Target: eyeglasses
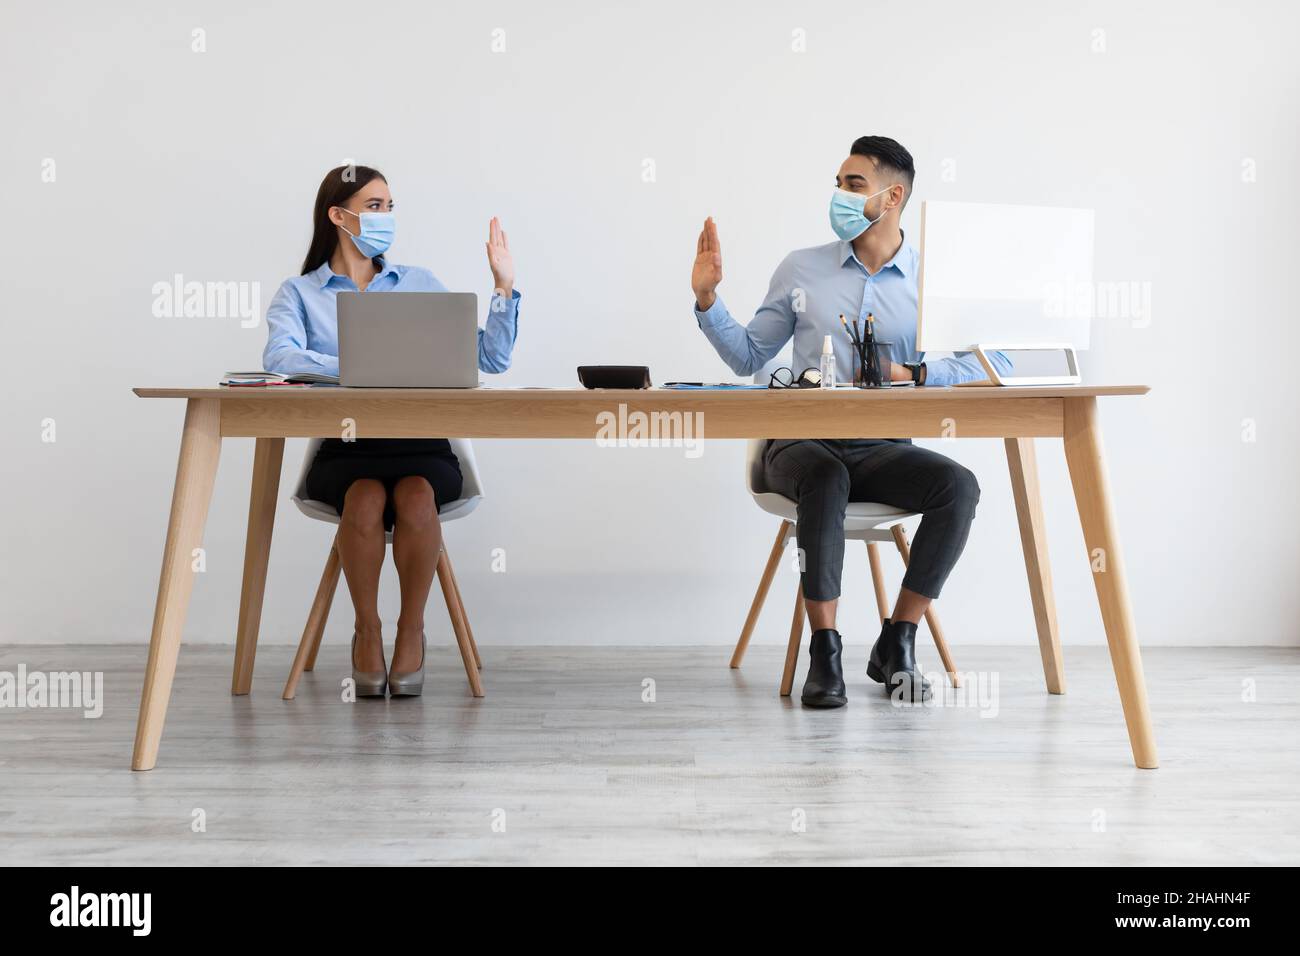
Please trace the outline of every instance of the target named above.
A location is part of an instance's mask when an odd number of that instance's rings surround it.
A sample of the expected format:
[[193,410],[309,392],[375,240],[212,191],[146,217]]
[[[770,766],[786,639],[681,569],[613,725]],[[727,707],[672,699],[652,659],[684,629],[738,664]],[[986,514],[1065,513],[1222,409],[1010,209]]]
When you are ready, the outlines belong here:
[[774,389],[799,388],[816,388],[820,387],[821,372],[817,367],[808,367],[796,378],[792,369],[788,367],[782,367],[777,369],[772,373],[768,387]]

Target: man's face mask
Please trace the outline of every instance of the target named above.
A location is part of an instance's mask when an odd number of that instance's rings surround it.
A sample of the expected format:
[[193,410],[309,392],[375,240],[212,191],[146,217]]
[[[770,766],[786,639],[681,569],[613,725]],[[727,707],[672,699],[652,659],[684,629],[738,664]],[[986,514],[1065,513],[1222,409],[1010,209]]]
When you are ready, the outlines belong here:
[[889,187],[868,196],[864,196],[836,188],[833,193],[829,210],[830,223],[833,230],[840,239],[850,241],[861,235],[884,215],[884,209],[874,221],[865,217],[865,203],[870,199],[889,191]]

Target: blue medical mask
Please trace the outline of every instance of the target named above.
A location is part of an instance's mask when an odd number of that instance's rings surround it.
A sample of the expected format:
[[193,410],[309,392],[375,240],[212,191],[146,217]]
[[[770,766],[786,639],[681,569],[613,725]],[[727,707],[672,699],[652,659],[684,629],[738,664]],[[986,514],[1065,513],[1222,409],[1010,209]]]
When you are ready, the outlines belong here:
[[833,194],[829,210],[830,222],[833,230],[840,239],[847,241],[853,240],[862,234],[873,224],[883,218],[884,212],[874,220],[867,219],[864,213],[866,201],[888,191],[889,187],[869,196],[863,196],[836,188]]
[[395,215],[390,212],[368,212],[360,214],[339,207],[343,211],[359,219],[360,231],[357,235],[343,227],[359,250],[366,256],[371,258],[383,255],[391,245],[395,232]]

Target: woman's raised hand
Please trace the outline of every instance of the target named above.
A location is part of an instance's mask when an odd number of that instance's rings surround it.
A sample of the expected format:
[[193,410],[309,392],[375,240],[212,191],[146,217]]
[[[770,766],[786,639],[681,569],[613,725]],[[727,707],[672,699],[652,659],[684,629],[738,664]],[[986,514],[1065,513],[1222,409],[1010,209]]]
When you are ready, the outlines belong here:
[[489,236],[486,247],[489,264],[493,277],[495,291],[507,298],[511,298],[515,276],[514,265],[508,242],[508,238],[497,217],[492,217],[489,226]]

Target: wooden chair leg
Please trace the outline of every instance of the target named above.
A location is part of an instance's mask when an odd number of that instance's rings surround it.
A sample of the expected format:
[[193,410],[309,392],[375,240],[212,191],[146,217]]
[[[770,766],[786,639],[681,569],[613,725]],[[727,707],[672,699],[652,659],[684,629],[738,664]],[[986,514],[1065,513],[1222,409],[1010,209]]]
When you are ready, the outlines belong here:
[[800,647],[805,613],[805,600],[802,591],[802,581],[797,584],[796,598],[790,635],[780,689],[780,696],[787,697],[791,694]]
[[[953,662],[936,613],[932,603],[925,613],[925,617],[950,682],[955,689],[961,686],[960,678]],[[910,548],[904,527],[901,523],[894,525],[890,529],[905,567],[910,563]]]
[[890,613],[877,542],[871,541],[866,541],[871,573],[879,615],[882,625]]
[[456,600],[458,612],[463,622],[467,638],[474,657],[476,667],[482,671],[482,661],[475,641],[470,623],[448,551],[444,542],[443,553],[446,559],[448,575],[451,581]]
[[752,603],[730,662],[730,667],[734,669],[740,667],[750,641],[754,629],[782,555],[785,542],[792,523],[787,520],[782,520],[774,543],[770,552]]
[[331,554],[327,560],[321,583],[326,588],[327,594],[312,640],[304,670],[308,672],[313,672],[322,641],[324,631],[332,606],[332,601],[336,593],[341,571],[340,558],[337,549],[337,534],[331,546]]
[[294,700],[297,685],[303,672],[313,669],[340,575],[340,561],[335,541],[331,547],[291,670],[282,694],[284,700]]
[[439,552],[437,574],[466,672],[468,681],[472,695],[477,698],[484,696],[477,665],[474,661],[474,655],[463,619],[461,615],[445,549]]

